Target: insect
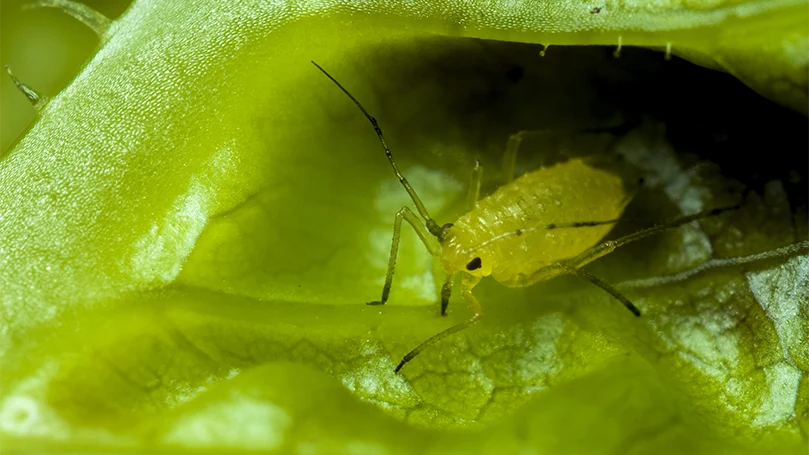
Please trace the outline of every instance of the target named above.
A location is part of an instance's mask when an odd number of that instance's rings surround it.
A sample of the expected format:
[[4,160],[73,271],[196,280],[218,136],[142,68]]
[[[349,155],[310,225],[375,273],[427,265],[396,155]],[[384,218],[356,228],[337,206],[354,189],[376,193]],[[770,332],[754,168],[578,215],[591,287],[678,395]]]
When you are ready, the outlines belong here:
[[[479,166],[474,170],[469,192],[474,207],[455,222],[441,225],[431,218],[426,208],[408,181],[399,170],[376,119],[370,115],[358,100],[333,77],[316,63],[311,62],[347,95],[371,123],[396,176],[410,197],[418,213],[405,206],[396,213],[387,273],[380,300],[367,303],[371,305],[384,305],[390,295],[403,220],[411,225],[432,256],[439,259],[446,275],[441,292],[441,314],[446,315],[455,276],[461,274],[461,293],[473,315],[469,319],[448,328],[423,342],[404,356],[395,369],[395,374],[426,348],[451,335],[470,327],[480,320],[483,309],[471,291],[486,275],[509,287],[524,287],[565,274],[576,276],[606,291],[635,316],[640,317],[641,313],[635,305],[608,283],[581,269],[585,265],[612,252],[619,247],[656,233],[737,208],[738,206],[715,209],[690,215],[613,240],[600,242],[618,221],[631,196],[625,193],[622,180],[617,176],[589,166],[579,159],[532,171],[510,181],[485,198],[477,201],[482,175]],[[524,134],[512,135],[506,148],[507,163],[513,163]],[[571,195],[570,187],[578,189]],[[568,221],[573,219],[598,221]]]

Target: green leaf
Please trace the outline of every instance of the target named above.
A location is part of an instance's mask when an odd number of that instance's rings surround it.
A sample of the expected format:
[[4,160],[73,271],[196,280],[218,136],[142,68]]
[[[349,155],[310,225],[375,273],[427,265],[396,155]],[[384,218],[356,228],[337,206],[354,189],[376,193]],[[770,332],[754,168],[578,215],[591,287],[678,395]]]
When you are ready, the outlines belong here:
[[[809,311],[806,212],[789,177],[805,183],[803,117],[761,103],[731,83],[654,54],[624,48],[621,60],[598,49],[563,50],[559,44],[617,44],[670,50],[703,65],[727,70],[759,92],[793,109],[805,111],[809,38],[805,1],[756,1],[682,5],[428,2],[418,7],[402,2],[275,5],[266,1],[229,4],[138,0],[113,26],[83,71],[41,111],[38,120],[0,162],[0,295],[2,300],[0,435],[10,449],[57,451],[273,450],[282,453],[498,453],[534,449],[539,453],[578,452],[744,453],[797,452],[809,435]],[[572,156],[586,157],[630,180],[642,176],[646,182],[613,236],[689,211],[734,204],[739,182],[755,184],[740,210],[621,249],[588,269],[626,293],[644,313],[638,320],[600,290],[567,278],[513,290],[486,281],[474,290],[485,307],[484,322],[425,351],[396,376],[392,367],[418,343],[470,315],[455,298],[448,318],[436,317],[435,301],[442,277],[411,231],[404,234],[392,299],[385,308],[362,305],[377,298],[384,277],[394,212],[409,201],[391,172],[367,120],[308,60],[322,64],[377,116],[404,170],[435,218],[450,221],[461,213],[467,175],[476,157],[483,163],[488,191],[503,183],[499,163],[507,135],[528,127],[559,131],[556,144],[526,141],[520,154],[523,171]],[[772,154],[777,176],[760,186],[752,175],[766,170],[755,162],[736,175],[737,156],[711,157],[699,134],[683,145],[660,128],[699,130],[700,119],[713,113]],[[459,36],[551,44],[543,59],[535,46],[466,39]],[[628,133],[586,134],[580,131],[617,124],[633,125]],[[719,172],[694,164],[687,152],[720,162]],[[717,92],[715,103],[695,89],[700,83]],[[726,104],[741,96],[745,110]]]

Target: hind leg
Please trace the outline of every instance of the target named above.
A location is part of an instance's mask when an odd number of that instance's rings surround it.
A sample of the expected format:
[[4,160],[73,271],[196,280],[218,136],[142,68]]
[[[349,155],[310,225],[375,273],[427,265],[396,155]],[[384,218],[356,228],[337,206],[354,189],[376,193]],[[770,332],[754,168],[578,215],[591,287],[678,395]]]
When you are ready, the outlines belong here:
[[640,311],[629,300],[613,287],[602,280],[582,270],[581,267],[597,259],[609,254],[619,247],[661,232],[681,226],[697,220],[715,216],[725,212],[738,209],[739,205],[729,207],[719,208],[681,217],[668,222],[639,231],[614,240],[605,241],[587,250],[575,257],[555,263],[537,270],[530,276],[522,277],[521,284],[527,285],[552,278],[559,275],[570,274],[577,276],[604,290],[625,306],[631,312],[636,316],[640,316]]

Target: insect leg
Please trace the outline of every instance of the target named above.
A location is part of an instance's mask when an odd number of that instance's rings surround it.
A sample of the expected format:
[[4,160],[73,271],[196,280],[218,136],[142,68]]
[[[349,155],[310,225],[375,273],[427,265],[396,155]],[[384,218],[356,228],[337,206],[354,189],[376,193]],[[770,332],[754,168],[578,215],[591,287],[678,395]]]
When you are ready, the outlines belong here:
[[475,166],[472,170],[469,188],[468,187],[467,202],[467,209],[472,210],[479,199],[483,172],[483,168],[480,164],[479,160],[476,159]]
[[503,157],[503,172],[506,184],[507,183],[513,180],[515,175],[517,154],[524,136],[524,131],[520,131],[511,135],[510,134]]
[[589,263],[610,253],[619,247],[655,234],[687,224],[693,221],[718,215],[725,212],[738,209],[740,205],[714,209],[678,218],[671,221],[636,232],[617,239],[604,242],[585,251],[575,258],[566,261],[567,265],[577,268],[579,268]]
[[446,279],[442,287],[441,294],[441,315],[444,316],[446,315],[446,310],[448,306],[451,294],[453,282],[454,274],[447,274]]
[[631,312],[638,317],[642,316],[639,310],[628,298],[624,296],[616,289],[604,281],[593,275],[580,269],[568,266],[564,266],[565,270],[585,280],[607,292],[613,297],[620,302]]
[[503,158],[503,175],[504,173],[506,183],[510,182],[514,179],[516,171],[516,163],[518,152],[522,142],[525,138],[546,135],[558,135],[560,132],[553,130],[543,130],[521,130],[509,136]]
[[473,314],[470,319],[452,326],[437,334],[431,337],[406,354],[395,369],[394,373],[398,373],[404,365],[408,363],[425,349],[449,336],[461,331],[473,325],[479,321],[482,311],[481,305],[472,293],[472,289],[479,279],[465,276],[462,287],[463,287],[462,294]]
[[739,208],[739,206],[733,206],[710,210],[679,218],[663,224],[642,230],[615,240],[606,241],[587,250],[574,258],[558,262],[536,270],[530,277],[522,278],[522,282],[527,284],[546,280],[564,274],[573,274],[599,287],[611,295],[636,316],[640,316],[639,309],[613,287],[600,279],[580,269],[585,265],[612,252],[619,247],[666,230],[678,227],[696,220],[713,216]]
[[407,207],[403,207],[396,215],[394,224],[393,235],[389,260],[384,287],[382,293],[381,300],[377,301],[368,302],[367,305],[384,305],[388,299],[392,282],[395,267],[399,244],[402,220],[406,220],[414,229],[432,256],[439,256],[441,251],[434,238],[422,223],[420,218]]

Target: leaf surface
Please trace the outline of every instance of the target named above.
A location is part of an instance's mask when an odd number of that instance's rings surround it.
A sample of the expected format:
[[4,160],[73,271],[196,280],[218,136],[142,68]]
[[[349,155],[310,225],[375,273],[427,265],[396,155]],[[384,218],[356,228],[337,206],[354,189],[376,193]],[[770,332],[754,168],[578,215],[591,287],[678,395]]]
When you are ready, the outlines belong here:
[[[409,202],[383,157],[370,126],[345,96],[308,63],[316,59],[355,94],[380,121],[406,173],[436,218],[449,221],[460,212],[469,168],[477,156],[484,162],[489,190],[502,182],[498,164],[508,133],[541,126],[565,132],[613,124],[610,118],[634,116],[620,94],[591,80],[596,70],[640,91],[640,82],[608,54],[590,50],[553,54],[557,44],[621,44],[666,49],[706,66],[724,68],[761,93],[798,111],[806,106],[806,1],[578,4],[574,2],[473,3],[457,2],[194,3],[138,0],[118,19],[86,68],[42,110],[39,119],[0,162],[0,295],[2,299],[0,427],[4,445],[21,449],[105,451],[274,450],[283,453],[484,453],[534,448],[540,452],[639,453],[797,451],[807,440],[809,295],[805,213],[794,208],[792,189],[776,179],[748,198],[740,211],[640,243],[593,265],[591,269],[626,292],[645,314],[636,320],[605,294],[565,278],[513,291],[488,282],[475,289],[486,310],[483,323],[428,350],[395,376],[392,368],[410,348],[468,314],[456,298],[449,318],[437,318],[433,304],[442,278],[411,232],[405,233],[392,300],[385,309],[361,304],[378,296],[387,261],[393,212]],[[685,212],[733,203],[731,176],[696,173],[653,121],[645,121],[598,150],[607,162],[619,155],[623,171],[642,175],[648,187],[615,235]],[[587,135],[560,133],[570,143],[554,152],[526,142],[522,167],[529,169],[549,160],[595,154]],[[535,46],[464,39],[460,36],[552,45],[541,59]],[[701,80],[683,80],[686,93]],[[772,149],[782,144],[763,131]],[[777,125],[790,135],[792,122]]]

